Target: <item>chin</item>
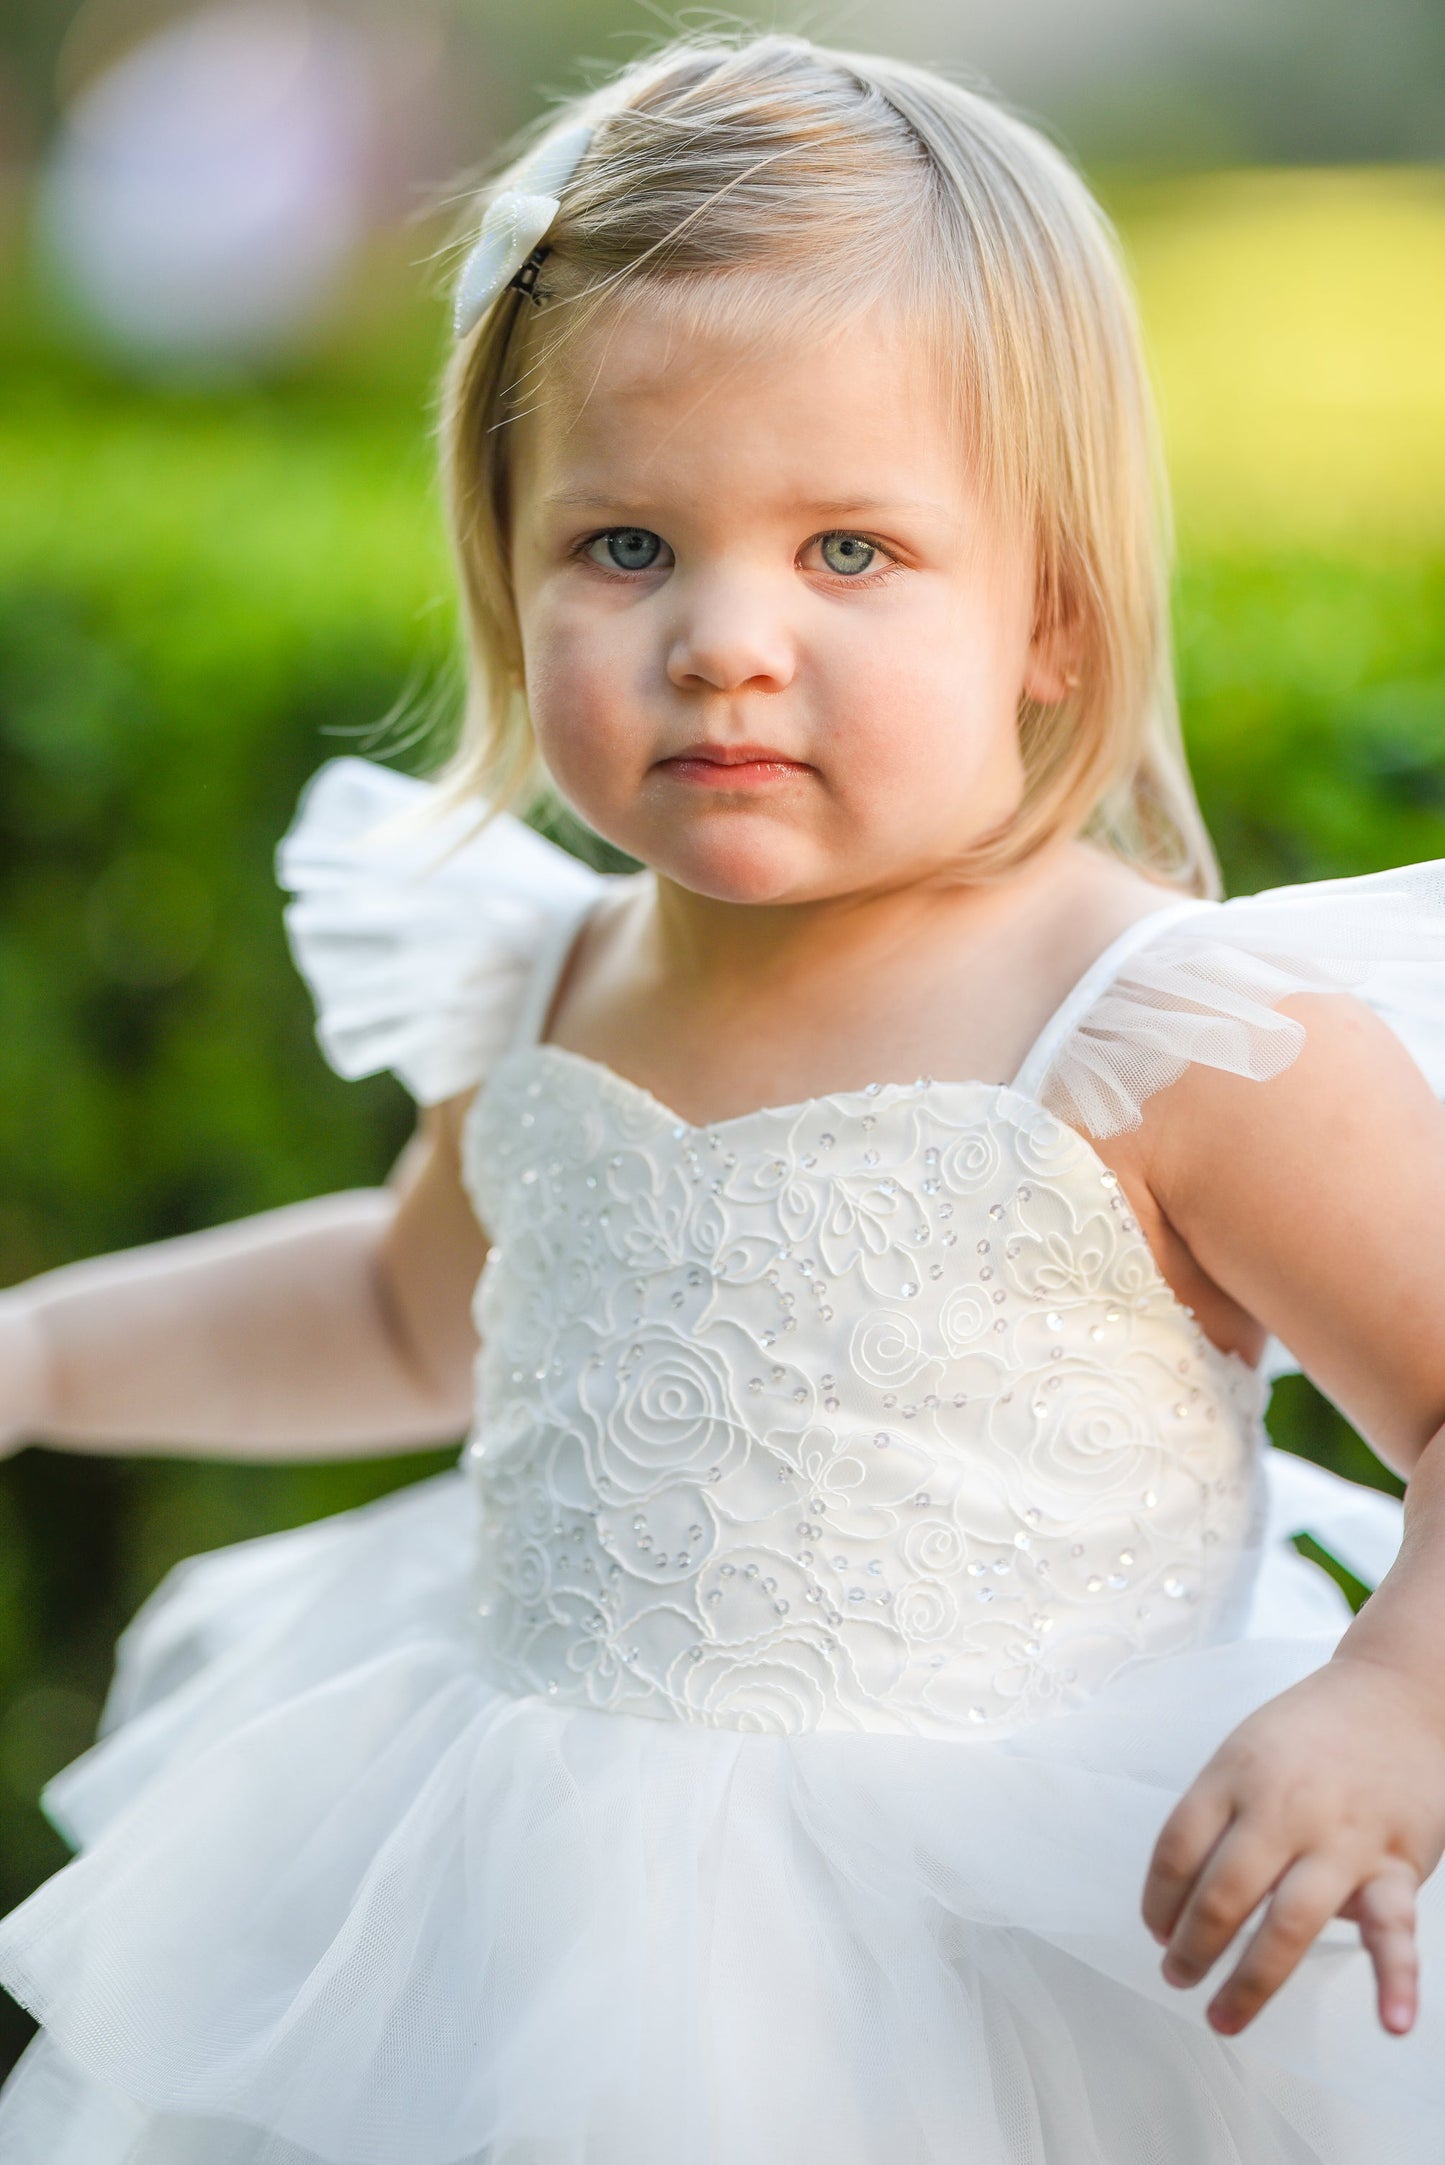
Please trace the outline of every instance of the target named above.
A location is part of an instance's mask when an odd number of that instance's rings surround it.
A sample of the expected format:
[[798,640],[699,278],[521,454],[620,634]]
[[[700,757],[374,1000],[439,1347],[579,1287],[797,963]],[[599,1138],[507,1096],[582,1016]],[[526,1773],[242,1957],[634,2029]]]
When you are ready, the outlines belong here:
[[810,900],[829,890],[811,844],[774,822],[743,819],[680,824],[646,851],[645,859],[657,872],[693,892],[722,902],[762,904]]

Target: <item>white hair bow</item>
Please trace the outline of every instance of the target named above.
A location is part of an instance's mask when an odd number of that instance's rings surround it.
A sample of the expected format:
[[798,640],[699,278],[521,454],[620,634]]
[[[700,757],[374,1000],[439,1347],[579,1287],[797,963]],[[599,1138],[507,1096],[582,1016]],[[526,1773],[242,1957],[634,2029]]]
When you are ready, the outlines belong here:
[[484,215],[478,238],[462,268],[455,296],[454,325],[457,338],[467,336],[495,297],[518,273],[542,240],[560,208],[559,193],[576,170],[595,132],[591,124],[578,122],[547,138],[515,173],[511,185],[494,198]]

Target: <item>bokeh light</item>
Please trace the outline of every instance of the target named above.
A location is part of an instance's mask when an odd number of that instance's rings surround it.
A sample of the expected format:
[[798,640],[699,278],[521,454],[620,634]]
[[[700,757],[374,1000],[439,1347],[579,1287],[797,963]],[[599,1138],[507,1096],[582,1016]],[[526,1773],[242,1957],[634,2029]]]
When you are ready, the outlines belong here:
[[1327,545],[1445,531],[1445,171],[1419,168],[1337,168],[1222,172],[1123,191],[1120,204],[1159,383],[1172,477],[1185,529],[1216,540],[1276,537]]
[[287,0],[235,0],[185,16],[140,42],[84,88],[66,114],[47,161],[38,206],[43,241],[80,308],[106,336],[140,356],[198,361],[250,358],[288,346],[325,314],[367,230],[367,159],[374,106],[368,45],[339,16]]

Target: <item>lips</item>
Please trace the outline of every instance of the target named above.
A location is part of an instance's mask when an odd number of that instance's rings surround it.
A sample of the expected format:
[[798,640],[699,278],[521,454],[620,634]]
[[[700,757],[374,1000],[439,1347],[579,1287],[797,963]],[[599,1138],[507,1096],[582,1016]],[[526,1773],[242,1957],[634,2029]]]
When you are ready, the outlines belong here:
[[667,759],[662,764],[698,761],[722,767],[750,765],[800,766],[804,764],[785,752],[765,745],[752,743],[730,744],[699,742],[684,748]]
[[673,783],[689,791],[713,792],[729,798],[794,788],[813,768],[772,747],[753,743],[729,744],[706,742],[692,746],[659,762],[657,769]]

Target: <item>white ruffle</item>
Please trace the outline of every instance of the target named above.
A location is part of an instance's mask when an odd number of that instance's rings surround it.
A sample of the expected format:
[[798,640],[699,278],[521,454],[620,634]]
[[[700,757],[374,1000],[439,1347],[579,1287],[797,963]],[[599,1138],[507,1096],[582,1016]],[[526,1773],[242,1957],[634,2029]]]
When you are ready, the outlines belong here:
[[1277,1012],[1279,1002],[1294,993],[1348,990],[1369,1002],[1400,1035],[1441,1096],[1445,1098],[1445,861],[1431,861],[1364,876],[1277,888],[1170,917],[1155,936],[1135,946],[1112,981],[1062,1039],[1042,1076],[1039,1096],[1059,1117],[1098,1139],[1140,1124],[1143,1102],[1197,1063],[1263,1081],[1281,1072],[1297,1056],[1306,1036],[1301,1022]]
[[391,1069],[421,1104],[435,1103],[478,1082],[507,1043],[539,955],[559,926],[576,917],[607,883],[600,875],[505,812],[439,863],[478,816],[465,808],[425,829],[412,821],[435,787],[359,757],[341,757],[324,764],[308,781],[276,854],[276,878],[294,897],[282,913],[295,961],[317,1004],[316,1037],[331,1067],[348,1079]]
[[[424,1104],[479,1081],[506,1043],[545,943],[602,891],[608,880],[506,813],[440,863],[436,861],[475,820],[465,809],[431,828],[405,827],[434,787],[368,760],[345,756],[328,762],[309,779],[275,857],[278,882],[294,896],[282,914],[295,959],[317,1002],[317,1038],[331,1066],[348,1078],[390,1068]],[[1287,1068],[1304,1043],[1304,1026],[1277,1009],[1291,993],[1345,990],[1365,998],[1392,1025],[1445,1098],[1445,860],[1363,876],[1279,888],[1161,916],[1161,928],[1131,947],[1117,972],[1021,1082],[1063,1120],[1097,1139],[1140,1124],[1143,1103],[1197,1062],[1263,1081]]]
[[[476,1534],[469,1485],[453,1470],[355,1513],[187,1562],[158,1590],[127,1631],[104,1739],[47,1790],[47,1809],[87,1850],[0,1924],[0,1977],[48,2026],[0,2100],[0,2155],[11,2165],[755,2165],[978,2165],[1153,2165],[1161,2158],[1236,2165],[1434,2165],[1445,2102],[1445,2017],[1426,2007],[1410,2039],[1384,2036],[1355,1928],[1333,1923],[1255,2025],[1226,2043],[1203,2022],[1212,1983],[1187,1996],[1167,1987],[1137,1909],[1149,1852],[1170,1806],[1244,1714],[1327,1659],[1346,1617],[1304,1594],[1284,1550],[1266,1562],[1255,1636],[1138,1664],[1083,1709],[996,1741],[743,1733],[585,1710],[495,1691],[479,1668],[462,1595]],[[1445,1882],[1421,1890],[1420,1935],[1427,1978],[1445,1961]],[[1315,1506],[1357,1508],[1349,1485],[1307,1476]]]

